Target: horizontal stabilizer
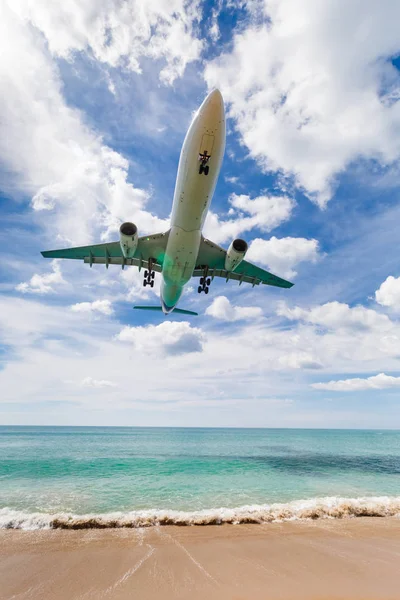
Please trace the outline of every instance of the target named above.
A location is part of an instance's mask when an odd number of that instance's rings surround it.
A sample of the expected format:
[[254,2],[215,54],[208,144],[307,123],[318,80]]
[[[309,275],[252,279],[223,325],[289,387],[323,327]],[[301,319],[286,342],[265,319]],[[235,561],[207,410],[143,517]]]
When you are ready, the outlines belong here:
[[[132,308],[136,309],[154,311],[162,312],[162,307],[160,306],[135,306]],[[193,311],[183,309],[175,308],[172,312],[179,314],[191,315],[198,316],[198,313],[197,313]]]

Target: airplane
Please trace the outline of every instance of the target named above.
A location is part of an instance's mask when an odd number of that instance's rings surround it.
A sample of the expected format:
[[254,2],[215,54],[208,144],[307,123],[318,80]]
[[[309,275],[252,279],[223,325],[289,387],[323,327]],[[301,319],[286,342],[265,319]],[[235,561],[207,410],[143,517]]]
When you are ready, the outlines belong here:
[[144,268],[144,286],[154,287],[155,272],[162,274],[160,293],[161,306],[135,306],[136,309],[161,311],[166,315],[173,312],[197,316],[197,312],[176,308],[184,288],[192,277],[199,278],[198,292],[208,294],[211,281],[216,277],[224,278],[227,282],[231,280],[254,285],[264,284],[284,288],[291,288],[293,284],[245,260],[248,245],[244,239],[235,239],[226,250],[204,237],[202,231],[205,220],[214,192],[221,167],[225,148],[226,129],[223,97],[217,88],[208,94],[195,115],[187,132],[181,151],[177,175],[169,230],[161,233],[139,237],[136,223],[124,222],[119,228],[119,241],[94,245],[41,252],[43,257],[57,259],[79,259],[90,265],[97,264],[114,265],[138,267],[139,271]]

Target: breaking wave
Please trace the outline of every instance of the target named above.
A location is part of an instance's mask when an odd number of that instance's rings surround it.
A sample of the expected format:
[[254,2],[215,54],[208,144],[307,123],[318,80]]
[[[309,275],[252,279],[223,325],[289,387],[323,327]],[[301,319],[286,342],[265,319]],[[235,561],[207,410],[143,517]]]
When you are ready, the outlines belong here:
[[199,526],[248,523],[258,524],[296,520],[336,519],[360,517],[400,517],[400,497],[367,497],[355,498],[328,497],[264,505],[252,505],[235,508],[216,508],[189,512],[168,510],[143,510],[139,511],[76,515],[62,512],[53,514],[43,513],[30,513],[6,508],[0,509],[0,528],[33,530],[38,529],[86,529],[131,528],[172,525],[185,526]]

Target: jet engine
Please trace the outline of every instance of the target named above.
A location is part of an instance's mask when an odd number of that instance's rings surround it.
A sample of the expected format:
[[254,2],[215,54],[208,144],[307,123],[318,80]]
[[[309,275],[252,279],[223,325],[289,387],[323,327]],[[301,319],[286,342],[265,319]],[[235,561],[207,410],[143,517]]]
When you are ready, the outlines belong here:
[[226,254],[225,261],[225,271],[233,271],[241,262],[243,260],[248,248],[248,244],[244,240],[240,239],[235,239],[231,244]]
[[120,227],[120,244],[123,255],[126,258],[131,258],[134,256],[138,243],[138,236],[137,229],[136,225],[130,222],[124,222]]

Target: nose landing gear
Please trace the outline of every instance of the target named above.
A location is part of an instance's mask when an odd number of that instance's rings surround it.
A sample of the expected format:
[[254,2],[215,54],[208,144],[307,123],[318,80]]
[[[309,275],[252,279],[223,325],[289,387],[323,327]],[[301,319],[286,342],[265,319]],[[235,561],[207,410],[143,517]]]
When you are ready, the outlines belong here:
[[150,258],[148,262],[148,267],[149,268],[144,271],[144,277],[143,286],[145,287],[148,285],[153,288],[154,286],[155,271],[153,269],[154,259]]
[[209,165],[207,164],[211,156],[208,153],[205,149],[204,153],[200,153],[199,156],[200,165],[199,170],[199,174],[203,173],[207,176],[209,172]]
[[208,165],[204,166],[205,165],[201,164],[199,170],[199,174],[205,173],[203,174],[208,175],[209,171],[209,167]]

